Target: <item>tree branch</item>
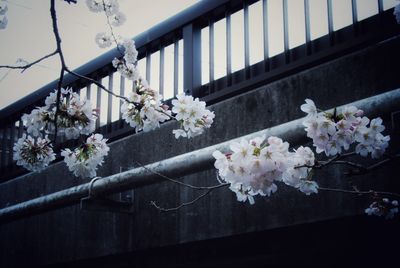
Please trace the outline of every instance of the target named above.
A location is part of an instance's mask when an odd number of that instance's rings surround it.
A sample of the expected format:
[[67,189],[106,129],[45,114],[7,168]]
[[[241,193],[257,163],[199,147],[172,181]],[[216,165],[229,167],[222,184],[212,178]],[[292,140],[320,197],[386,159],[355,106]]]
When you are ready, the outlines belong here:
[[157,205],[155,201],[152,201],[149,203],[161,212],[165,212],[176,211],[183,207],[191,205],[195,203],[202,198],[206,196],[212,192],[213,190],[229,185],[227,184],[219,184],[221,185],[217,185],[212,188],[209,189],[194,199],[188,202],[181,203],[181,204],[175,207],[169,208],[164,208]]
[[21,73],[22,73],[28,69],[29,68],[36,64],[41,62],[42,61],[55,55],[58,54],[58,49],[53,52],[42,57],[28,64],[20,66],[4,65],[0,65],[0,68],[16,69],[20,69],[22,70]]
[[347,193],[351,194],[364,195],[380,195],[391,196],[395,197],[400,198],[400,194],[390,192],[376,191],[372,190],[366,191],[353,190],[349,190],[334,188],[319,187],[318,190],[334,192]]
[[77,73],[71,70],[67,67],[65,71],[79,78],[81,78],[93,83],[106,92],[116,97],[124,100],[135,105],[135,106],[139,104],[134,102],[133,102],[124,96],[123,96],[116,94],[110,90],[94,79],[91,78]]
[[163,174],[146,167],[146,166],[135,160],[134,162],[139,165],[146,170],[163,178],[173,183],[186,187],[197,190],[212,190],[212,189],[221,187],[221,185],[226,186],[230,184],[228,183],[222,183],[218,185],[212,186],[196,186],[179,181],[175,179],[173,179]]
[[397,154],[393,156],[389,156],[387,159],[381,160],[381,161],[367,167],[362,168],[364,169],[352,170],[346,173],[346,175],[361,175],[366,174],[366,173],[379,168],[380,167],[386,164],[395,159],[400,157],[400,154]]
[[61,63],[61,67],[60,76],[57,87],[57,95],[56,110],[54,120],[55,129],[54,134],[54,144],[56,144],[58,127],[57,122],[59,112],[61,96],[61,91],[64,75],[64,73],[66,69],[66,65],[61,46],[61,39],[58,28],[57,22],[57,18],[55,6],[55,0],[51,0],[50,12],[52,21],[53,31],[56,41],[57,48],[56,51],[58,53]]
[[112,37],[116,45],[117,49],[121,55],[122,57],[124,54],[121,50],[118,43],[117,39],[114,33],[113,28],[110,22],[110,16],[107,14],[106,9],[105,3],[104,0],[102,0],[103,7],[104,13],[105,14],[107,19],[107,23],[109,27],[111,34]]

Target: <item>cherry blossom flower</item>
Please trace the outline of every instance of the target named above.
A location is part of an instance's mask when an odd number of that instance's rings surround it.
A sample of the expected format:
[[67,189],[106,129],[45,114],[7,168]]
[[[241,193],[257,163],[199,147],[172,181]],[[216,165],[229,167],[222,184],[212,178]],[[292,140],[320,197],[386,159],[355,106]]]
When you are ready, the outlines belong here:
[[305,194],[308,195],[310,195],[314,193],[318,193],[318,185],[315,181],[305,180],[301,180],[300,183],[299,190]]
[[73,150],[68,149],[62,150],[61,154],[64,158],[64,161],[67,165],[70,171],[74,173],[75,176],[84,178],[89,177],[91,178],[96,176],[96,171],[99,165],[101,165],[104,161],[104,157],[108,154],[109,148],[106,143],[107,139],[104,139],[101,134],[93,134],[87,138],[86,143]]
[[4,15],[6,14],[8,10],[8,7],[7,2],[6,4],[3,0],[1,3],[0,1],[0,15]]
[[86,4],[90,11],[96,13],[102,12],[104,9],[103,5],[102,0],[86,0]]
[[202,134],[206,128],[210,128],[213,122],[214,117],[215,117],[214,113],[206,109],[206,104],[197,98],[194,99],[192,96],[188,96],[183,94],[176,95],[176,99],[172,100],[172,112],[176,114],[175,119],[179,122],[181,126],[181,130],[174,130],[175,137],[178,138],[181,136],[191,138]]
[[230,183],[230,189],[236,193],[238,201],[249,201],[252,205],[254,202],[254,196],[258,195],[265,196],[269,196],[277,190],[276,181],[282,181],[282,175],[286,170],[287,166],[284,162],[285,157],[289,155],[288,148],[288,144],[283,142],[280,138],[270,137],[265,141],[265,137],[259,137],[249,141],[243,140],[231,144],[230,149],[233,151],[223,155],[220,151],[213,152],[213,157],[216,159],[215,166],[218,170],[219,176],[221,180]]
[[169,119],[171,114],[171,113],[161,102],[161,96],[155,91],[148,87],[144,87],[141,79],[135,81],[135,87],[134,91],[130,92],[128,99],[130,101],[124,101],[121,107],[122,118],[132,127],[137,131],[143,130],[144,131],[149,131],[159,127],[161,123]]
[[400,4],[397,4],[394,9],[394,12],[393,13],[395,16],[397,23],[400,24]]
[[366,210],[365,208],[365,213],[370,216],[372,215],[377,216],[385,216],[386,219],[390,219],[394,217],[394,215],[398,213],[398,202],[397,200],[393,200],[391,201],[387,198],[382,198],[382,199],[375,201],[372,203],[370,205]]
[[[60,135],[64,134],[67,139],[75,139],[79,137],[79,135],[88,135],[94,131],[95,127],[95,121],[96,117],[92,110],[90,101],[80,98],[79,94],[75,93],[70,89],[61,89],[60,107],[57,119],[57,123],[59,130],[57,134]],[[54,91],[46,98],[44,107],[37,107],[36,109],[32,110],[30,114],[25,114],[22,116],[22,120],[27,129],[27,133],[35,137],[40,136],[42,131],[50,134],[54,133],[54,123],[56,108],[57,91]],[[70,98],[68,104],[66,101],[66,97],[68,94]]]
[[7,17],[6,16],[2,16],[1,18],[0,16],[0,30],[3,29],[5,29],[7,27],[8,21]]
[[341,153],[345,150],[348,150],[354,142],[358,143],[355,149],[357,153],[363,156],[368,156],[370,152],[372,158],[376,158],[381,157],[388,146],[389,136],[384,137],[381,133],[385,128],[382,124],[382,119],[379,117],[371,120],[363,115],[363,111],[354,106],[350,106],[344,107],[338,115],[326,113],[314,113],[317,109],[311,100],[306,99],[306,103],[301,106],[302,110],[308,114],[303,123],[308,137],[312,139],[317,153],[324,153],[328,156],[333,156]]
[[106,48],[111,46],[112,44],[112,37],[104,32],[103,32],[96,34],[95,40],[99,47],[102,48]]
[[103,9],[107,16],[111,16],[118,12],[119,10],[119,4],[117,0],[103,0]]
[[118,11],[116,13],[111,16],[110,17],[110,22],[112,26],[117,27],[122,25],[126,20],[126,16],[122,12]]
[[312,116],[316,115],[317,111],[316,107],[314,103],[311,99],[307,99],[305,100],[306,104],[301,105],[301,110],[306,113],[310,116]]
[[46,168],[49,164],[51,162],[55,159],[55,155],[52,148],[50,141],[47,136],[43,139],[39,137],[38,138],[34,138],[28,135],[24,134],[14,145],[13,149],[14,153],[13,158],[17,163],[19,165],[30,171],[34,171],[39,172]]

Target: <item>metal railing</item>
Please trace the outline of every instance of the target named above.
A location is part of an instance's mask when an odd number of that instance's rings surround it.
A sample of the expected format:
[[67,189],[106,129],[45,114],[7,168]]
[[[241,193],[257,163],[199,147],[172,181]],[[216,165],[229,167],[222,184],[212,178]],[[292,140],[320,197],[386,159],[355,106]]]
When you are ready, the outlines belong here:
[[[334,0],[325,0],[327,33],[319,38],[312,39],[312,27],[310,11],[312,7],[312,0],[300,0],[304,11],[304,35],[303,42],[295,47],[289,47],[292,35],[288,12],[291,1],[285,0],[274,1],[281,5],[282,36],[283,46],[280,53],[271,54],[271,46],[276,38],[270,34],[269,6],[270,0],[249,0],[245,1],[233,0],[204,0],[139,35],[134,38],[138,51],[139,66],[144,66],[146,78],[154,88],[158,88],[160,93],[171,97],[183,91],[211,104],[244,92],[291,74],[311,67],[334,58],[389,38],[398,34],[398,27],[392,13],[392,9],[385,10],[384,0],[376,0],[376,14],[360,21],[358,17],[357,3],[361,1],[351,0],[350,5],[352,21],[345,27],[335,30],[335,17],[333,5]],[[20,117],[25,113],[29,113],[33,108],[43,105],[45,97],[56,88],[56,80],[0,111],[0,181],[4,181],[24,173],[12,160],[14,142],[22,135],[24,131]],[[71,75],[66,75],[63,86],[71,87],[82,95],[88,97],[94,106],[102,110],[96,123],[97,131],[112,140],[134,133],[133,129],[123,122],[119,110],[121,101],[113,101],[112,95],[102,91],[94,85]],[[112,58],[121,56],[116,48],[78,68],[75,72],[93,78],[120,95],[127,95],[133,84],[119,75],[111,65]],[[257,63],[251,64],[250,58],[252,41],[249,8],[257,4],[262,8],[261,43],[257,44],[262,48],[263,56]],[[233,71],[232,61],[235,53],[232,48],[235,31],[232,26],[232,19],[239,11],[242,16],[243,42],[243,68]],[[224,22],[224,33],[225,43],[222,50],[225,57],[222,77],[216,77],[217,66],[216,61],[221,54],[216,45],[220,37],[215,31],[218,22]],[[202,83],[202,70],[206,66],[208,79],[207,83]],[[167,50],[172,51],[173,58],[167,63]],[[172,89],[168,94],[167,81],[172,81]],[[208,60],[204,60],[202,53],[207,48]],[[166,80],[167,75],[173,76]],[[204,35],[206,28],[208,35]]]

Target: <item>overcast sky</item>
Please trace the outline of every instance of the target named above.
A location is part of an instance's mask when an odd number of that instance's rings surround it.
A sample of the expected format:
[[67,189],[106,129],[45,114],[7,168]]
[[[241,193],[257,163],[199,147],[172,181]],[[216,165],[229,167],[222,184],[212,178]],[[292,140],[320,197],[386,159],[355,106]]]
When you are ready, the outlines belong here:
[[[9,5],[8,18],[9,22],[6,29],[0,31],[0,64],[14,65],[17,59],[21,58],[27,61],[33,61],[55,50],[55,43],[52,31],[49,10],[49,0],[8,0]],[[95,35],[99,32],[108,30],[104,14],[89,13],[84,0],[78,0],[78,4],[70,5],[60,0],[56,1],[62,45],[67,64],[71,68],[76,68],[107,51],[99,48],[94,41]],[[195,0],[119,0],[121,9],[127,16],[127,20],[124,25],[115,29],[117,34],[127,37],[133,37],[151,27],[199,1]],[[54,57],[29,69],[22,74],[18,71],[0,70],[0,109],[12,103],[56,79],[59,74],[59,64],[58,57]],[[282,0],[268,0],[268,12],[270,42],[269,47],[271,57],[283,51]],[[263,59],[262,43],[262,12],[261,1],[249,7],[250,19],[250,64],[255,63]],[[291,48],[300,45],[304,42],[304,13],[303,0],[288,0],[289,30],[289,44]],[[232,45],[232,65],[233,71],[243,68],[244,63],[243,24],[243,16],[242,11],[232,15],[233,40]],[[225,29],[225,19],[215,23],[215,79],[224,76],[226,72]],[[311,32],[312,40],[327,33],[326,0],[310,0]],[[350,24],[352,20],[351,13],[351,0],[333,0],[334,28],[339,29]],[[358,16],[360,20],[377,13],[378,0],[357,0]],[[208,83],[208,28],[202,30],[202,62],[203,72],[202,83]],[[155,72],[152,76],[151,84],[157,86],[158,80],[156,60],[152,57],[152,68]],[[172,75],[166,74],[166,88],[172,90]],[[398,2],[394,0],[384,0],[385,9],[392,7]],[[169,50],[174,51],[171,47],[166,49],[166,62],[174,60]],[[171,93],[165,92],[166,97],[172,97]],[[114,113],[118,116],[118,109]],[[156,52],[155,57],[160,56]]]

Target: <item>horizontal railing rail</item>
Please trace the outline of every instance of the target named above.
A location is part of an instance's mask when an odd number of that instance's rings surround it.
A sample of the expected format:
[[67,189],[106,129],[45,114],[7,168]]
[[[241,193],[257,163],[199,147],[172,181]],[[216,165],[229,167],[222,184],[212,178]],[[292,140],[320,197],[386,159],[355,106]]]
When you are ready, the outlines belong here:
[[[292,34],[289,14],[291,1],[280,0],[280,19],[282,26],[281,36],[282,42],[281,49],[273,54],[271,48],[278,37],[274,36],[270,26],[270,1],[264,0],[211,0],[200,2],[139,35],[134,38],[139,54],[139,66],[152,87],[157,89],[167,98],[171,98],[179,93],[184,92],[200,98],[211,104],[244,92],[291,74],[311,67],[326,61],[389,38],[398,35],[398,27],[394,18],[392,9],[384,10],[384,1],[378,0],[376,14],[359,21],[357,5],[360,1],[351,1],[351,22],[345,27],[335,29],[335,16],[332,0],[320,1],[325,3],[327,31],[321,37],[312,37],[311,1],[307,0],[302,1],[304,35],[301,42],[291,46]],[[12,160],[13,144],[25,132],[20,117],[25,113],[29,113],[35,107],[43,105],[45,97],[56,88],[56,80],[0,111],[0,181],[4,181],[19,175],[25,172],[16,166]],[[119,110],[121,102],[88,81],[66,74],[63,86],[71,88],[90,99],[95,108],[99,109],[100,113],[96,123],[97,131],[103,134],[110,139],[117,139],[135,132],[122,119]],[[126,80],[117,73],[111,63],[112,59],[121,56],[117,49],[113,49],[75,70],[79,74],[87,76],[98,81],[117,94],[127,95],[132,86],[132,82]],[[262,49],[262,56],[257,63],[251,62],[251,45],[255,43],[251,30],[252,15],[251,11],[255,4],[261,9],[261,38],[256,45]],[[234,66],[235,57],[236,31],[241,28],[243,48],[240,69]],[[233,22],[239,15],[241,20],[239,26]],[[222,36],[217,32],[223,22]],[[223,63],[221,68],[221,53]]]

